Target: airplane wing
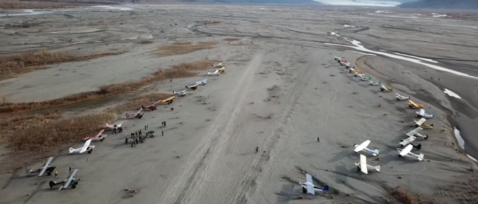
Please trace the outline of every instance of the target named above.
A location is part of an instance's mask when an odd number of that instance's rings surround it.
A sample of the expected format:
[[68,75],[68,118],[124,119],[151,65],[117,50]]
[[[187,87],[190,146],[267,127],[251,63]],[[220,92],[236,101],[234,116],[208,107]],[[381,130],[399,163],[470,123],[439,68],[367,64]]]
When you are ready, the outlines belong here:
[[105,130],[106,129],[102,129],[96,136],[97,137],[101,135]]
[[361,154],[360,157],[360,167],[362,172],[366,174],[368,174],[368,171],[366,161],[366,156],[365,156]]
[[307,192],[310,194],[315,195],[315,191],[314,187],[311,183],[307,183]]
[[306,182],[311,183],[309,184],[313,184],[312,176],[310,174],[306,174]]
[[403,149],[401,150],[399,154],[402,156],[404,156],[408,154],[412,150],[413,146],[410,144],[408,145]]
[[83,147],[81,149],[79,153],[81,153],[85,152],[90,145],[92,140],[90,139],[88,139],[85,143]]
[[64,188],[67,188],[70,184],[72,180],[78,171],[78,169],[74,169],[73,171],[68,178],[66,182],[63,186],[60,187],[60,190]]
[[144,109],[140,108],[140,110],[139,110],[134,114],[138,114],[142,112],[141,111]]
[[354,150],[356,152],[358,152],[364,149],[370,144],[370,140],[367,140],[365,141],[361,144],[357,146]]
[[48,159],[44,164],[41,171],[38,175],[38,176],[42,176],[45,172],[46,170],[49,166],[53,159],[53,157],[49,157]]

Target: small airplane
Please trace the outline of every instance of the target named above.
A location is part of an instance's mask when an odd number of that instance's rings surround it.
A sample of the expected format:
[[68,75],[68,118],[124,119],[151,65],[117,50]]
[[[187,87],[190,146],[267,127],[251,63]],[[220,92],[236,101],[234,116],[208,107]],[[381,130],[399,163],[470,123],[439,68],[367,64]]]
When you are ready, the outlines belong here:
[[388,88],[384,85],[382,84],[380,88],[381,91],[384,92],[389,92],[393,91],[393,88]]
[[400,140],[400,143],[401,147],[404,147],[408,145],[412,145],[414,147],[418,150],[422,149],[421,148],[421,144],[419,143],[420,144],[416,144],[412,143],[416,140],[417,137],[413,136],[409,136],[408,138],[404,140]]
[[358,74],[356,73],[361,73],[362,71],[358,69],[356,69],[350,68],[349,72],[351,73]]
[[398,93],[396,93],[396,100],[399,101],[403,101],[410,100],[410,96],[406,97],[402,95],[401,95]]
[[426,135],[419,134],[421,133],[418,132],[423,130],[423,128],[419,127],[416,128],[408,132],[406,135],[410,137],[410,136],[421,137],[426,140],[428,139],[428,135],[424,134]]
[[195,84],[204,85],[208,84],[207,83],[207,79],[203,79],[205,80],[197,81],[196,80]]
[[424,157],[424,154],[422,153],[416,154],[411,152],[411,151],[413,147],[412,145],[409,145],[404,148],[405,149],[397,148],[397,150],[399,153],[399,157],[403,157],[403,156],[415,158],[419,161],[423,161]]
[[435,126],[432,124],[427,124],[423,123],[427,120],[425,118],[421,118],[421,119],[417,121],[418,120],[414,120],[416,127],[421,127],[425,129],[431,129]]
[[48,176],[50,176],[56,167],[54,166],[50,166],[51,163],[54,157],[49,157],[47,161],[45,162],[41,168],[35,169],[26,169],[26,172],[27,176],[31,176],[35,174],[37,174],[38,177],[43,176],[44,173],[47,173]]
[[192,85],[187,85],[185,86],[187,90],[188,89],[196,90],[199,84],[196,83]]
[[173,94],[177,96],[186,96],[187,94],[187,90],[185,89],[181,91],[173,91]]
[[424,108],[424,104],[417,104],[410,100],[409,101],[408,105],[410,109],[415,108]]
[[370,81],[369,84],[369,85],[374,86],[382,85],[381,84],[381,82]]
[[367,147],[370,143],[371,141],[369,140],[367,140],[365,141],[359,145],[357,144],[352,145],[354,146],[354,151],[358,153],[358,152],[363,151],[364,151],[373,155],[374,156],[378,156],[379,152],[379,150],[378,149],[372,150],[367,148]]
[[106,128],[108,128],[114,130],[119,130],[119,132],[122,132],[122,127],[121,127],[124,122],[126,122],[126,120],[125,120],[111,124],[106,123],[105,129]]
[[84,137],[84,141],[90,140],[90,138],[93,142],[94,141],[100,140],[102,142],[107,136],[106,134],[102,134],[105,130],[106,129],[102,129],[101,131],[94,136],[88,136]]
[[211,67],[216,68],[223,68],[223,67],[222,63],[217,63],[219,64],[215,64],[211,65]]
[[218,76],[220,75],[220,74],[218,69],[217,69],[213,72],[207,72],[207,75],[211,76],[211,75],[215,76],[213,75]]
[[148,109],[152,111],[156,110],[157,108],[157,106],[153,104],[147,106],[143,105],[140,107],[144,110],[148,110]]
[[310,174],[306,174],[306,182],[304,183],[299,182],[299,183],[302,187],[303,193],[308,193],[314,195],[316,191],[327,193],[329,189],[329,186],[325,185],[324,187],[315,186],[313,183],[312,177]]
[[357,170],[362,172],[366,174],[368,174],[368,170],[374,170],[378,172],[380,172],[380,165],[375,166],[369,165],[366,162],[366,156],[360,154],[360,162],[354,164],[357,166]]
[[365,74],[361,73],[355,73],[354,76],[357,77],[361,77],[361,78],[365,77]]
[[164,103],[169,104],[173,103],[174,100],[176,96],[172,96],[170,97],[162,100],[158,100],[157,103]]
[[365,76],[360,79],[363,81],[367,81],[371,80],[371,77],[365,77]]
[[420,111],[415,113],[417,113],[417,117],[419,118],[423,118],[432,119],[434,118],[434,114],[428,114],[424,111],[426,110],[422,108],[423,109],[418,110]]
[[221,68],[216,69],[216,71],[219,71],[221,73],[225,73],[225,67],[221,67]]
[[77,174],[78,170],[79,169],[74,169],[72,173],[70,174],[66,180],[60,181],[59,182],[51,181],[49,183],[50,188],[52,188],[57,185],[61,185],[59,189],[60,190],[70,187],[74,190],[79,183],[80,179],[76,178],[75,175]]
[[140,108],[136,113],[132,114],[126,113],[126,117],[129,118],[136,118],[141,119],[144,113],[142,112],[143,110],[143,108]]
[[84,144],[82,147],[78,148],[74,148],[70,147],[69,152],[71,154],[76,153],[81,154],[85,152],[88,152],[86,153],[91,154],[93,150],[95,147],[94,145],[90,145],[92,140],[90,139],[88,139]]

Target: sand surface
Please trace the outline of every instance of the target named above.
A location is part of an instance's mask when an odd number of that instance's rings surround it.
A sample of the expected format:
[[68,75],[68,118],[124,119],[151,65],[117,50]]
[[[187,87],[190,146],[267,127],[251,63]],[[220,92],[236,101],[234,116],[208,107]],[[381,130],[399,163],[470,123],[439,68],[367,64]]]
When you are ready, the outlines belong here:
[[[59,179],[67,176],[69,167],[79,168],[80,185],[74,190],[58,191],[48,189],[48,178],[24,178],[24,169],[0,175],[0,203],[209,203],[386,203],[390,198],[389,189],[401,184],[414,192],[440,199],[444,203],[457,203],[468,196],[458,193],[444,193],[438,188],[471,178],[472,161],[461,153],[453,135],[453,129],[458,123],[466,142],[467,153],[473,156],[476,141],[468,135],[474,125],[476,97],[468,87],[475,87],[476,79],[439,71],[414,63],[379,55],[365,57],[354,48],[333,45],[325,43],[353,46],[352,39],[358,40],[368,49],[416,56],[437,61],[442,66],[478,77],[474,69],[476,49],[473,41],[476,28],[469,28],[470,22],[445,20],[425,16],[403,21],[402,17],[409,17],[409,13],[377,14],[375,10],[291,7],[246,6],[125,5],[118,8],[94,7],[57,11],[34,16],[24,15],[1,19],[2,24],[27,22],[35,24],[28,28],[0,29],[0,53],[7,54],[44,48],[57,51],[97,52],[124,49],[130,51],[125,54],[80,62],[58,64],[49,69],[33,72],[0,82],[0,92],[14,102],[40,101],[96,89],[103,85],[134,80],[179,63],[206,59],[220,59],[226,66],[227,72],[218,76],[202,76],[158,82],[153,89],[164,91],[178,90],[197,80],[208,78],[208,84],[175,101],[171,106],[160,106],[157,111],[147,112],[142,119],[132,119],[124,124],[125,132],[118,135],[110,134],[104,142],[99,142],[91,155],[68,155],[66,149],[58,154],[54,162],[58,169]],[[426,141],[418,139],[426,159],[422,162],[398,157],[396,149],[416,118],[415,110],[408,109],[406,101],[396,102],[394,93],[381,92],[377,86],[372,86],[349,73],[334,60],[334,56],[342,56],[365,71],[366,75],[391,87],[402,94],[411,95],[415,102],[425,104],[427,112],[434,113],[436,118],[429,121],[435,125],[435,129],[422,131],[431,137]],[[217,48],[161,58],[155,55],[156,47],[177,41],[218,41]],[[351,147],[368,139],[372,141],[368,148],[381,150],[379,161],[367,154],[370,165],[381,165],[382,172],[367,175],[357,172],[354,163],[360,159]],[[321,183],[325,183],[333,189],[328,195],[306,196],[304,200],[297,200],[302,191],[297,182],[306,179],[299,169],[309,172]],[[124,138],[147,125],[159,135],[134,148],[124,144]],[[139,190],[134,197],[126,198],[125,187]],[[443,92],[444,87],[456,93],[463,99],[452,98]],[[153,39],[153,44],[140,44],[140,39]],[[221,23],[204,25],[204,20],[217,20]],[[464,25],[449,30],[449,25]],[[162,121],[167,121],[167,127],[160,127]],[[80,110],[73,109],[71,114],[79,114]],[[237,37],[238,41],[226,41]]]

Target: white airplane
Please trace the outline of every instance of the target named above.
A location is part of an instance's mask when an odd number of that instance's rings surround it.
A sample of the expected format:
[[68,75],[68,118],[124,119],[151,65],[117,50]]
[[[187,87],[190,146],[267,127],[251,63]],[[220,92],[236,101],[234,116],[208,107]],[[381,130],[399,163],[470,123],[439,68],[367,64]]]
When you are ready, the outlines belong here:
[[100,141],[102,142],[107,136],[106,134],[102,134],[105,130],[106,129],[102,129],[101,131],[94,136],[88,136],[84,137],[84,139],[85,141],[91,139],[93,141],[101,140]]
[[365,77],[365,74],[363,73],[355,72],[354,75],[356,77]]
[[51,163],[54,157],[49,157],[47,161],[44,163],[42,167],[34,170],[32,169],[26,169],[26,172],[27,176],[33,176],[31,175],[37,174],[38,177],[43,176],[44,173],[46,172],[48,176],[50,176],[56,167],[54,166],[50,166]]
[[123,127],[121,127],[124,122],[126,122],[126,120],[123,120],[123,121],[112,123],[114,124],[108,124],[107,122],[105,128],[114,129],[112,130],[119,129],[120,129],[121,132],[122,128]]
[[187,94],[187,89],[183,89],[185,90],[177,91],[173,91],[173,94],[179,96],[186,96]]
[[136,113],[132,114],[126,113],[126,117],[129,118],[136,118],[141,119],[144,113],[142,112],[143,110],[141,107]]
[[211,76],[211,75],[215,76],[213,75],[218,76],[220,75],[219,70],[215,70],[214,72],[207,72],[207,75]]
[[374,170],[378,172],[380,172],[380,165],[375,166],[369,165],[366,162],[366,156],[360,154],[360,161],[359,163],[355,163],[356,166],[358,171],[362,171],[363,173],[368,174],[368,170]]
[[57,185],[61,185],[62,186],[58,189],[61,190],[67,188],[71,186],[72,189],[75,189],[78,184],[80,180],[74,176],[77,174],[78,170],[79,169],[74,169],[72,173],[69,175],[68,179],[64,180],[59,182],[51,181],[49,183],[50,188],[52,188]]
[[426,140],[428,139],[428,135],[425,134],[425,135],[420,134],[419,131],[422,131],[423,129],[422,127],[418,127],[413,130],[409,131],[406,135],[410,137],[410,136],[421,137]]
[[206,79],[199,81],[195,81],[195,84],[202,85],[206,85],[207,83],[207,79]]
[[422,153],[416,154],[411,152],[411,151],[413,147],[412,145],[409,145],[404,148],[405,149],[397,148],[397,150],[399,153],[399,157],[403,157],[403,156],[415,158],[419,161],[423,161],[424,157],[424,154]]
[[421,120],[415,121],[416,128],[417,127],[421,127],[426,121],[426,119],[424,118],[419,119]]
[[406,146],[411,145],[417,149],[418,150],[422,149],[421,148],[421,144],[419,143],[420,144],[416,144],[412,143],[416,140],[417,137],[413,136],[409,136],[408,138],[404,140],[400,140],[400,143],[401,147],[405,147]]
[[381,85],[381,82],[370,81],[369,84],[372,86],[376,86]]
[[299,182],[299,183],[302,187],[303,191],[303,193],[308,193],[314,195],[316,191],[327,193],[329,189],[329,186],[325,185],[324,187],[315,186],[313,183],[312,177],[310,174],[306,174],[306,182],[304,183]]
[[427,114],[425,111],[425,109],[420,109],[419,112],[415,112],[417,113],[417,117],[421,118],[425,118],[430,119],[434,118],[434,114]]
[[219,64],[215,64],[211,65],[211,67],[216,68],[222,68],[223,67],[222,63],[217,63]]
[[367,148],[367,147],[370,143],[371,141],[369,140],[367,140],[365,141],[359,145],[355,144],[353,145],[354,147],[354,151],[358,153],[358,152],[363,151],[364,151],[373,155],[374,156],[378,156],[379,152],[379,150],[378,149],[372,150]]
[[411,97],[410,96],[406,97],[402,95],[401,95],[398,93],[396,93],[396,100],[399,101],[406,101],[410,99]]
[[88,152],[88,154],[92,154],[91,153],[95,147],[94,145],[90,145],[92,140],[90,139],[86,141],[82,147],[78,148],[74,148],[70,147],[69,152],[71,154],[76,153],[81,154],[85,152]]

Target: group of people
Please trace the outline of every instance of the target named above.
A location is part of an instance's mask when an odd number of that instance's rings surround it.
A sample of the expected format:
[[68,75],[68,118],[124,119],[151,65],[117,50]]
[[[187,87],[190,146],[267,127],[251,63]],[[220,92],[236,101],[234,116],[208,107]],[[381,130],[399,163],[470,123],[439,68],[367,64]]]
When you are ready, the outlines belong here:
[[[145,139],[148,137],[152,138],[156,136],[155,135],[154,131],[148,131],[143,137],[141,129],[138,131],[134,133],[131,133],[131,137],[132,141],[131,143],[131,147],[135,147],[136,145],[140,143],[144,143]],[[129,138],[125,138],[125,144],[128,144],[129,142]]]

